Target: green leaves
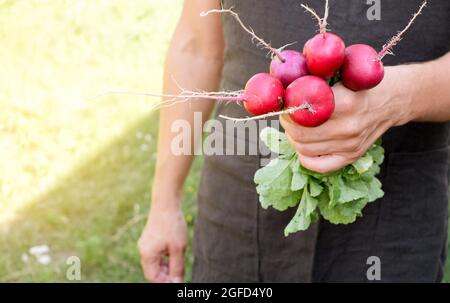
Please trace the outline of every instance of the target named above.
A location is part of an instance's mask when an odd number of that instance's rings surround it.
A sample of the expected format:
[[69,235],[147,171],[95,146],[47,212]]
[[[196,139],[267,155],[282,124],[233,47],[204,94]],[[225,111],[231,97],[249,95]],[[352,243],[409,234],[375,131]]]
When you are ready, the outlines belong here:
[[291,168],[293,173],[293,175],[291,183],[291,190],[294,191],[302,190],[305,186],[308,181],[308,176],[300,171],[300,165],[298,157],[295,157],[295,160],[294,160]]
[[319,206],[320,212],[323,217],[330,222],[334,224],[348,224],[352,223],[356,221],[357,217],[362,216],[362,209],[366,206],[367,202],[367,198],[364,198],[356,200],[343,204],[337,204],[332,206],[324,199],[320,201]]
[[299,198],[300,200],[301,193],[293,191],[291,189],[292,172],[290,168],[292,160],[280,159],[278,158],[273,160],[266,166],[257,171],[254,178],[254,182],[258,185],[256,189],[260,197],[260,201],[263,208],[267,208],[271,206],[276,209],[282,211],[290,207],[297,205]]
[[323,190],[323,186],[319,184],[319,181],[317,181],[313,178],[309,178],[309,185],[310,193],[312,197],[316,197],[320,195],[321,194]]
[[266,127],[261,131],[260,136],[261,139],[264,143],[271,151],[287,158],[295,154],[295,150],[291,146],[288,141],[284,133],[282,133],[271,127]]
[[384,193],[382,189],[382,185],[380,181],[376,178],[374,178],[369,182],[367,183],[368,189],[368,193],[367,198],[368,196],[368,202],[372,202],[384,196]]
[[297,210],[294,216],[285,229],[285,235],[308,229],[311,223],[317,220],[320,212],[323,218],[334,224],[346,224],[353,223],[358,217],[362,216],[362,210],[369,203],[383,197],[382,184],[375,176],[379,173],[381,165],[384,159],[384,150],[381,146],[376,144],[358,161],[332,174],[321,174],[310,171],[301,166],[297,155],[283,134],[272,128],[264,128],[261,133],[261,139],[268,147],[272,151],[280,155],[277,159],[272,160],[267,166],[260,169],[256,172],[254,180],[257,185],[257,191],[260,197],[260,202],[263,208],[272,207],[280,211],[297,206]]
[[364,181],[360,180],[346,181],[341,177],[338,184],[340,190],[340,194],[338,200],[339,203],[345,203],[357,200],[368,196],[368,188]]
[[374,161],[371,155],[369,154],[367,154],[354,163],[352,165],[356,170],[359,173],[357,174],[362,174],[367,171],[368,171],[371,166],[373,165]]
[[313,219],[313,214],[316,209],[318,204],[318,200],[311,196],[307,188],[303,192],[302,198],[297,209],[297,211],[293,218],[290,222],[286,227],[284,232],[285,236],[287,236],[292,233],[302,230],[308,229]]

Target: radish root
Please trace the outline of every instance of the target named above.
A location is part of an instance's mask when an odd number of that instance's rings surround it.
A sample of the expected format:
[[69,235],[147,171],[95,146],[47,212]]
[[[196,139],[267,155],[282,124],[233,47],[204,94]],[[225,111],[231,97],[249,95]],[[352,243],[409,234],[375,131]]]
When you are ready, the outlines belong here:
[[424,1],[417,12],[415,13],[410,21],[406,27],[400,32],[395,36],[388,41],[383,47],[383,48],[379,53],[377,58],[380,62],[386,55],[391,54],[389,55],[394,55],[392,49],[402,38],[402,37],[409,29],[412,25],[416,19],[422,12],[422,11],[426,6],[428,1]]
[[220,14],[227,13],[231,15],[239,24],[246,32],[252,36],[252,41],[256,40],[258,43],[257,45],[261,46],[268,50],[272,57],[275,56],[284,64],[286,60],[282,57],[280,49],[276,49],[271,46],[270,43],[265,42],[263,39],[256,35],[256,34],[252,28],[245,25],[237,13],[232,10],[232,8],[228,9],[215,9],[204,12],[203,12],[199,15],[203,17],[210,15],[209,14],[217,13]]
[[121,95],[138,96],[147,97],[164,98],[165,100],[156,104],[151,106],[150,110],[158,110],[162,108],[166,108],[178,104],[190,101],[192,99],[199,99],[223,101],[229,101],[240,102],[244,101],[244,90],[234,91],[229,91],[209,92],[201,90],[191,91],[192,90],[187,90],[180,85],[173,76],[171,76],[172,80],[179,90],[179,94],[157,94],[144,92],[128,91],[110,91],[100,94],[89,99],[91,102],[95,102],[106,97],[116,95]]
[[177,104],[183,103],[189,101],[190,99],[189,97],[185,97],[181,95],[162,95],[142,93],[137,92],[115,91],[110,91],[112,92],[103,93],[89,99],[90,102],[97,102],[103,98],[108,96],[115,95],[128,95],[137,96],[154,97],[158,97],[171,98],[162,102],[152,105],[149,110],[152,111],[173,106]]
[[327,30],[328,23],[327,22],[329,14],[329,0],[326,0],[325,7],[324,17],[322,21],[322,26],[320,30],[320,33],[325,34]]
[[167,100],[162,103],[172,102],[172,100],[197,98],[204,99],[209,99],[229,101],[244,101],[243,98],[244,90],[234,91],[206,92],[208,91],[199,90],[195,91],[187,90],[180,85],[173,76],[171,76],[172,80],[179,90],[180,92],[177,94],[158,94],[142,92],[128,91],[111,91],[103,93],[91,98],[91,100],[94,100],[114,95],[121,95],[142,96],[146,97],[167,98],[172,98],[171,100]]
[[180,99],[189,98],[208,99],[228,101],[244,101],[242,95],[238,95],[238,92],[204,92],[184,91],[179,94],[157,94],[141,92],[117,91],[111,91],[99,95],[94,97],[93,99],[97,99],[113,95],[122,95],[141,96],[150,97],[167,98]]
[[289,43],[277,49],[280,53],[281,52],[287,48],[288,47],[294,45],[298,43],[299,42],[295,41],[291,43]]
[[178,88],[180,90],[180,94],[185,95],[200,96],[204,95],[213,96],[236,97],[240,97],[244,94],[244,90],[234,91],[228,91],[210,92],[202,90],[193,91],[189,90],[187,90],[180,85],[172,75],[172,80],[174,83]]
[[313,113],[315,113],[315,111],[309,103],[305,103],[299,106],[290,108],[280,111],[276,112],[272,112],[267,114],[251,117],[243,118],[235,118],[223,115],[218,116],[224,119],[229,120],[236,122],[243,122],[263,119],[275,116],[286,114],[291,114],[299,110],[307,110]]
[[115,95],[123,95],[138,96],[149,97],[164,98],[167,99],[154,105],[149,109],[152,111],[170,107],[179,104],[187,102],[193,99],[215,100],[222,101],[231,101],[238,102],[245,101],[243,97],[243,91],[227,92],[228,91],[218,92],[214,92],[192,91],[186,90],[181,88],[180,94],[157,94],[141,92],[119,91],[112,91],[100,94],[91,99],[91,101],[95,102],[105,97]]
[[315,18],[318,22],[318,24],[320,31],[321,34],[325,34],[327,32],[328,22],[327,22],[329,14],[329,0],[326,0],[325,4],[325,8],[324,17],[322,18],[317,14],[315,10],[311,8],[304,4],[301,4],[301,6]]

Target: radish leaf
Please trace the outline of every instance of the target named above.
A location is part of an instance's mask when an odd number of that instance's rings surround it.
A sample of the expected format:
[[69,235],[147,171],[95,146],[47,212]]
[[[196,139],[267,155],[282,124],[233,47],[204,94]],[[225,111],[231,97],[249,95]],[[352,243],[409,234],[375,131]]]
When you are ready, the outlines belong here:
[[260,197],[260,202],[263,208],[272,207],[277,210],[283,211],[291,207],[298,206],[294,216],[285,228],[285,235],[308,229],[311,223],[315,222],[320,216],[334,224],[346,224],[353,223],[358,217],[362,216],[362,211],[367,204],[383,197],[382,183],[375,177],[380,171],[380,166],[384,159],[384,149],[376,143],[367,152],[363,157],[354,163],[336,172],[328,174],[322,174],[311,171],[303,167],[295,151],[290,145],[284,134],[272,128],[264,128],[261,133],[261,139],[273,152],[278,153],[279,157],[273,160],[266,166],[256,172],[254,180],[257,185],[256,189]]

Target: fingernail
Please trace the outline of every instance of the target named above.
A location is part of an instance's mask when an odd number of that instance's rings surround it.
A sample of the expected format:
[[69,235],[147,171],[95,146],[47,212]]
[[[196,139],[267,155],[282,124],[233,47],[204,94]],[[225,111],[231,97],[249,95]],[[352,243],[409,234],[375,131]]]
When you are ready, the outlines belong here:
[[177,277],[178,278],[173,278],[172,281],[174,283],[182,283],[183,281],[181,278]]

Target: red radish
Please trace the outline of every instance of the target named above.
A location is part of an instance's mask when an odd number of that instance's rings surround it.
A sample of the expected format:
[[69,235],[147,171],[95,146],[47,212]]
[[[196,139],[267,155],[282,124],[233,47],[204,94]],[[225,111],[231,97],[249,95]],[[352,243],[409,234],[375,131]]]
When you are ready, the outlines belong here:
[[337,35],[330,33],[325,33],[321,34],[318,34],[311,39],[305,44],[303,52],[306,58],[307,66],[311,74],[324,78],[324,79],[332,77],[341,67],[344,61],[345,53],[345,45],[342,39]]
[[308,70],[306,64],[306,60],[303,54],[297,51],[291,50],[285,50],[280,53],[281,57],[285,60],[282,61],[276,56],[272,59],[270,67],[270,74],[279,79],[283,83],[284,87],[286,87],[298,78],[308,75]]
[[321,32],[306,42],[304,46],[303,52],[306,58],[307,65],[309,72],[313,75],[321,77],[325,79],[332,77],[339,70],[343,63],[345,55],[345,42],[338,36],[327,32],[327,21],[329,10],[328,0],[326,0],[324,17],[320,18],[315,11],[307,6],[302,4],[302,7],[309,12],[318,20],[320,31]]
[[267,73],[260,73],[253,76],[246,84],[245,90],[233,92],[212,92],[190,91],[184,89],[176,83],[181,91],[179,95],[171,94],[160,94],[118,91],[113,91],[99,95],[95,98],[99,98],[111,95],[131,95],[140,96],[159,97],[168,98],[153,109],[169,106],[188,101],[192,99],[201,99],[232,102],[243,102],[246,109],[249,113],[258,116],[267,114],[271,115],[279,111],[283,108],[285,91],[281,81]]
[[366,90],[376,86],[384,79],[384,68],[381,60],[378,60],[378,52],[370,46],[362,44],[347,46],[345,59],[341,71],[341,79],[344,86],[354,91]]
[[341,69],[341,78],[344,86],[354,91],[359,91],[373,88],[379,84],[384,79],[384,68],[382,60],[387,54],[391,52],[391,48],[399,42],[404,33],[408,30],[422,10],[426,6],[427,2],[425,1],[410,21],[404,30],[390,40],[379,53],[370,46],[362,44],[358,44],[347,47],[344,63]]
[[333,92],[325,80],[316,76],[304,76],[291,83],[286,90],[285,100],[285,104],[288,109],[301,106],[304,108],[289,114],[291,119],[298,124],[305,127],[316,127],[326,122],[331,116],[334,111],[335,105]]
[[268,74],[261,73],[255,75],[247,82],[243,96],[244,104],[245,109],[250,113],[256,116],[278,111],[283,108],[284,88],[280,80]]

